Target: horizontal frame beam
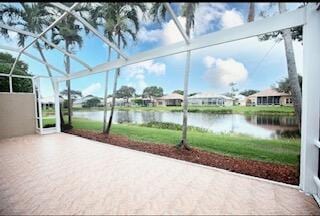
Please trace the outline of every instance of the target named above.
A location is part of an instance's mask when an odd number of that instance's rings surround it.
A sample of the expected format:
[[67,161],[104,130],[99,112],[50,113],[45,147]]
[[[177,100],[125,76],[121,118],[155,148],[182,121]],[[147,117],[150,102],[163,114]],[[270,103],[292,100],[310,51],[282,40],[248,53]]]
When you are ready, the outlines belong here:
[[99,73],[133,64],[149,60],[190,51],[208,47],[252,37],[272,32],[303,25],[305,24],[305,19],[306,7],[267,18],[228,29],[222,30],[192,39],[189,44],[185,44],[185,42],[180,42],[148,51],[142,52],[132,56],[126,61],[122,59],[115,60],[95,66],[92,71],[86,70],[79,71],[70,75],[69,77],[61,78],[60,81],[78,78],[97,73]]
[[[12,74],[11,77],[21,78],[32,79],[33,79],[33,76],[29,76],[19,75]],[[10,74],[8,74],[0,73],[0,76],[9,77],[10,77]]]

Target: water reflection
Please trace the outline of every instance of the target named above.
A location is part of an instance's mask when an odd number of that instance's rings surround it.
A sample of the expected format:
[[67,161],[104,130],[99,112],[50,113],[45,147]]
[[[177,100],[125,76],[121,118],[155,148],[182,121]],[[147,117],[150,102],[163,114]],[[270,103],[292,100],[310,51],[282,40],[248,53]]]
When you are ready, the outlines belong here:
[[[193,126],[200,127],[212,132],[221,133],[238,133],[247,134],[256,137],[261,138],[276,139],[280,137],[299,137],[298,128],[294,116],[258,115],[225,114],[192,113],[189,113],[188,118],[188,125]],[[127,111],[114,111],[114,123],[135,123],[139,124],[153,121],[177,123],[178,124],[182,124],[182,112],[155,112],[147,111],[149,112]],[[74,112],[74,116],[99,121],[103,121],[103,111],[90,111],[86,112]]]

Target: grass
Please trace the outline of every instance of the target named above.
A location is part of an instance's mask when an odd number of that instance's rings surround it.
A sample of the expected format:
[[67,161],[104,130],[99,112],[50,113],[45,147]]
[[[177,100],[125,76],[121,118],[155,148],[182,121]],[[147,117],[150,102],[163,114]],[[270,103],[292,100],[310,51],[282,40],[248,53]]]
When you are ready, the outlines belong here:
[[[300,139],[281,139],[277,140],[261,139],[239,134],[216,134],[207,132],[203,132],[195,130],[188,130],[188,141],[191,146],[197,148],[210,152],[214,152],[220,154],[238,157],[246,159],[270,162],[281,164],[293,165],[297,165],[299,161],[300,145]],[[111,133],[128,137],[128,139],[139,141],[154,143],[159,143],[171,145],[175,145],[180,142],[181,135],[181,131],[176,129],[158,129],[164,126],[153,124],[152,127],[145,127],[148,125],[120,124],[113,124],[112,126]],[[90,130],[101,132],[102,126],[102,122],[88,120],[84,119],[74,118],[73,123],[74,128]]]
[[[244,114],[262,114],[283,115],[294,115],[294,111],[293,107],[287,106],[256,106],[254,107],[240,106],[222,107],[216,106],[189,106],[188,111],[194,113],[201,113],[224,114],[229,114],[233,113]],[[166,112],[164,111],[171,112],[182,112],[182,107],[178,106],[171,106],[167,107],[163,106],[151,107],[142,107],[135,106],[131,107],[116,107],[117,110],[124,111],[155,111]],[[86,111],[103,110],[103,108],[72,108],[76,111]]]

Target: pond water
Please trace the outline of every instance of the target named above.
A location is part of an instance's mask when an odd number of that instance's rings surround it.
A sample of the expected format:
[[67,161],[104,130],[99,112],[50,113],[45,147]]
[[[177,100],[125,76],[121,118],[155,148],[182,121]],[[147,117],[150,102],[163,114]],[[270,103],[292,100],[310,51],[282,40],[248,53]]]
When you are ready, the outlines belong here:
[[[294,116],[272,115],[253,115],[231,114],[220,114],[198,113],[188,113],[188,125],[204,128],[211,132],[218,133],[240,133],[250,135],[259,138],[272,139],[276,139],[284,137],[298,137],[298,128]],[[182,124],[182,112],[164,112],[142,111],[115,111],[113,121],[115,123],[135,123],[139,124],[153,121],[162,122],[166,122]],[[73,117],[85,118],[103,122],[103,111],[73,111]],[[108,112],[108,118],[109,116],[109,110]]]

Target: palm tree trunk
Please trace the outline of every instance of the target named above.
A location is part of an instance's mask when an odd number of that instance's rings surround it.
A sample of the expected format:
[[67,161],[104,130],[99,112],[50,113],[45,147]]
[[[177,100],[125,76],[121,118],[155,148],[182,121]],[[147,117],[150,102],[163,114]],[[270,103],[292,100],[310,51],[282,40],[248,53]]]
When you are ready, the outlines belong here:
[[[118,78],[120,74],[120,68],[117,68],[116,70],[114,82],[113,92],[111,108],[109,120],[108,125],[106,132],[106,134],[109,134],[111,128],[113,116],[115,104],[115,97],[116,93],[117,85]],[[118,35],[118,48],[120,48],[120,35]],[[120,54],[118,52],[118,59],[120,58]]]
[[190,69],[190,65],[191,51],[188,51],[187,54],[186,61],[186,65],[184,79],[184,92],[183,111],[183,115],[182,138],[181,142],[176,146],[180,148],[183,147],[188,150],[190,150],[191,149],[187,143],[187,127],[188,107],[188,85]]
[[[71,110],[72,106],[71,95],[71,84],[70,80],[68,80],[66,81],[67,89],[68,107],[68,123],[70,127],[72,125]],[[65,67],[67,74],[70,74],[70,57],[66,55],[65,56]],[[67,42],[65,43],[66,51],[69,52],[69,43]]]
[[249,4],[248,18],[248,22],[253,22],[255,17],[255,3],[251,2]]
[[[104,104],[104,108],[103,125],[103,133],[106,133],[106,126],[107,110],[107,104],[108,88],[108,77],[109,71],[106,71],[105,80],[105,89]],[[109,45],[108,54],[108,62],[110,61],[111,55],[111,48]]]
[[[183,111],[183,118],[182,135],[182,139],[180,143],[176,146],[179,148],[183,147],[184,148],[188,150],[191,150],[190,146],[187,143],[187,132],[188,126],[187,122],[188,118],[188,86],[190,69],[190,65],[191,51],[189,51],[187,52],[185,69],[184,80],[184,92]],[[191,21],[192,21],[190,17],[187,17],[186,24],[186,33],[189,39],[190,39]],[[192,14],[191,7],[192,7],[191,3],[185,3],[188,4],[188,14]]]
[[[302,100],[301,89],[299,83],[294,54],[291,32],[291,30],[289,29],[285,29],[281,31],[284,41],[286,56],[288,75],[290,87],[293,98],[293,103],[295,111],[297,122],[298,122],[299,130],[301,129],[300,124],[301,126],[301,108]],[[285,3],[279,3],[279,12],[282,13],[286,12],[286,8]]]

